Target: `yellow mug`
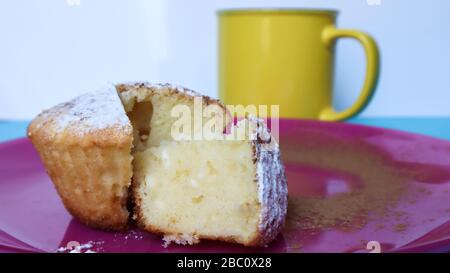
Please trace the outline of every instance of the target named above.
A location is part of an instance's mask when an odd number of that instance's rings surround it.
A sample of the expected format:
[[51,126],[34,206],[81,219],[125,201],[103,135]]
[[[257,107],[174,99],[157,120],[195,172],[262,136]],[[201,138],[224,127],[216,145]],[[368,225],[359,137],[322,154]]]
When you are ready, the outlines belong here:
[[[316,119],[334,121],[350,118],[360,112],[370,100],[375,90],[379,72],[379,55],[376,43],[368,34],[354,30],[339,29],[335,28],[336,11],[330,10],[282,9],[250,9],[248,10],[223,10],[218,12],[219,18],[219,96],[226,104],[237,105],[279,105],[280,117]],[[337,112],[332,105],[332,94],[334,51],[335,40],[342,37],[353,38],[360,42],[364,48],[366,56],[366,76],[361,92],[356,102],[346,110]]]

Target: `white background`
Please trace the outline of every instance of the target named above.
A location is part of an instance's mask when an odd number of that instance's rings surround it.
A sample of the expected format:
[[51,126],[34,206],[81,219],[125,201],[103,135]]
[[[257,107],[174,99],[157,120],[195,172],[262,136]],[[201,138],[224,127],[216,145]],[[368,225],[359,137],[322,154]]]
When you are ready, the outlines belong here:
[[[78,0],[0,0],[0,119],[29,119],[43,109],[81,93],[102,87],[107,83],[135,80],[147,80],[153,82],[169,82],[183,85],[213,96],[217,95],[217,62],[216,58],[217,38],[217,23],[215,11],[222,8],[249,7],[318,7],[339,9],[338,26],[365,30],[373,35],[378,42],[382,53],[382,65],[380,82],[375,97],[362,116],[450,116],[450,0],[381,0],[380,6],[369,6],[365,0],[254,1],[212,0],[127,0],[79,0],[81,5],[70,5]],[[357,96],[363,78],[365,65],[363,51],[355,41],[345,40],[338,43],[335,105],[341,109],[351,104]]]

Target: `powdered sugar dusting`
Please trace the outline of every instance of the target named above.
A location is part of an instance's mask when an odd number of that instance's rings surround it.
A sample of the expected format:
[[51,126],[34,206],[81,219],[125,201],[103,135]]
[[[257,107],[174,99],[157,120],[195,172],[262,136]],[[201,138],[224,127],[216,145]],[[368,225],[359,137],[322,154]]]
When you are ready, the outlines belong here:
[[270,136],[269,130],[261,119],[250,118],[250,122],[257,124],[257,137],[254,141],[256,157],[256,177],[258,185],[258,190],[259,200],[261,204],[261,208],[259,224],[259,228],[262,235],[263,243],[267,243],[274,239],[281,229],[284,223],[287,211],[287,182],[284,167],[281,162],[280,150],[278,144],[274,138]]
[[68,242],[66,247],[62,247],[58,248],[56,252],[61,253],[95,253],[97,252],[92,250],[92,249],[95,245],[100,244],[99,242],[95,242],[91,241],[87,242],[88,243],[81,244],[76,241],[72,241]]
[[[265,125],[264,120],[251,115],[250,115],[244,119],[238,121],[234,127],[232,128],[239,128],[243,127],[245,130],[243,133],[246,135],[245,138],[253,141],[258,140],[262,143],[267,143],[271,141],[271,135],[268,129]],[[236,138],[241,139],[239,135],[238,137]],[[277,145],[276,141],[274,145]]]
[[116,90],[114,86],[112,86],[98,91],[86,93],[77,97],[69,102],[60,104],[48,110],[43,112],[40,116],[42,120],[53,119],[53,125],[56,132],[60,132],[68,128],[76,128],[76,133],[82,134],[94,130],[109,128],[114,126],[127,127],[130,123]]
[[175,85],[167,83],[159,83],[139,82],[135,82],[133,83],[126,83],[123,85],[130,86],[131,86],[135,88],[144,87],[146,88],[159,90],[162,89],[169,89],[184,93],[185,94],[189,96],[196,97],[204,97],[204,96],[190,89],[177,85]]
[[137,240],[141,240],[145,237],[141,234],[143,233],[139,233],[134,230],[131,230],[130,232],[123,236],[125,237],[122,237],[126,240],[131,239]]

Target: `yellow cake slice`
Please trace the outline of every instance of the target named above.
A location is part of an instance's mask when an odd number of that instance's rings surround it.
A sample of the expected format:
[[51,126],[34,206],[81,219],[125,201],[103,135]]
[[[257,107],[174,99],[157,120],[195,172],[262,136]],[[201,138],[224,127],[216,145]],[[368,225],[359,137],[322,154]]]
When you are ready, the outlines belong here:
[[128,194],[132,176],[132,157],[131,153],[133,137],[132,127],[114,87],[103,90],[82,95],[69,102],[60,104],[48,110],[44,111],[31,122],[28,129],[28,135],[40,155],[48,173],[54,184],[66,208],[72,215],[83,223],[92,227],[105,229],[122,230],[126,228],[129,216],[127,208]]
[[266,244],[275,238],[284,222],[287,206],[287,190],[284,170],[280,162],[280,156],[277,142],[270,136],[263,122],[253,119],[249,121],[257,130],[252,139],[237,140],[189,141],[165,141],[156,146],[135,154],[134,178],[135,183],[133,195],[136,201],[135,215],[139,224],[148,231],[165,234],[167,242],[187,243],[192,244],[201,239],[212,239],[238,243],[249,246],[260,246]]
[[[278,145],[263,122],[253,118],[247,119],[232,128],[231,132],[238,131],[235,138],[227,138],[224,131],[230,120],[227,110],[221,102],[199,94],[191,90],[166,84],[131,83],[123,84],[98,92],[89,93],[45,111],[33,120],[28,129],[28,134],[39,153],[52,180],[66,207],[73,216],[89,226],[104,229],[122,230],[128,227],[130,217],[142,228],[150,232],[162,234],[167,242],[195,243],[202,239],[213,239],[238,243],[248,246],[260,246],[268,243],[275,238],[284,223],[287,207],[287,183]],[[179,117],[174,116],[174,109],[181,105],[193,114],[192,123],[198,118],[194,117],[199,105],[203,107],[213,107],[212,115],[200,115],[203,124],[213,121],[213,139],[197,138],[206,132],[191,123],[190,130],[181,132],[182,139],[174,139],[173,129]]]

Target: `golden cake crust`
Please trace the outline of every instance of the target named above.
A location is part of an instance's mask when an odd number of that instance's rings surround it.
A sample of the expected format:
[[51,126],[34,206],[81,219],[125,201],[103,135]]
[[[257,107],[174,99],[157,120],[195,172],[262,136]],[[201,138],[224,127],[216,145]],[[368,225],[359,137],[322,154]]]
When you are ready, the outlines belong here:
[[201,97],[204,106],[213,104],[219,106],[227,115],[227,122],[231,121],[229,114],[224,104],[220,100],[209,97],[187,88],[180,86],[176,86],[168,83],[160,84],[154,84],[146,82],[131,82],[129,83],[117,84],[116,86],[118,93],[123,93],[131,91],[135,91],[151,96],[157,94],[163,96],[169,97],[174,96],[179,98],[183,98],[188,100],[192,100],[196,97]]
[[115,89],[112,87],[107,89],[82,95],[69,102],[60,104],[39,114],[31,123],[28,128],[28,136],[39,153],[43,161],[47,171],[68,211],[81,222],[91,227],[115,230],[121,230],[126,229],[129,215],[126,207],[130,182],[132,174],[131,156],[132,140],[132,128]]

